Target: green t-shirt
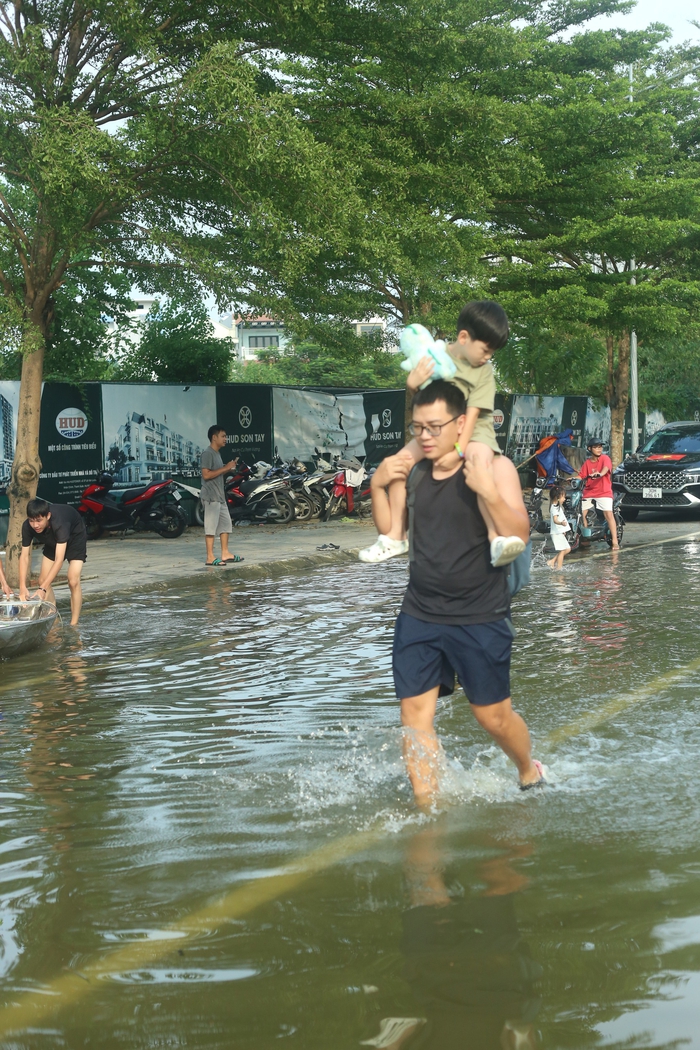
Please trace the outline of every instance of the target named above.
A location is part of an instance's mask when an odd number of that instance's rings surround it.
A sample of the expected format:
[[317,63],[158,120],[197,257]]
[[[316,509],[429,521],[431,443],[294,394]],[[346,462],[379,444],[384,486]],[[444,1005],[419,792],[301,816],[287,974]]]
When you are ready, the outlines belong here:
[[486,444],[496,452],[500,452],[493,424],[493,415],[496,387],[491,361],[479,367],[472,366],[465,360],[450,354],[457,368],[456,374],[452,380],[464,393],[468,408],[479,408],[480,414],[475,425],[471,440]]

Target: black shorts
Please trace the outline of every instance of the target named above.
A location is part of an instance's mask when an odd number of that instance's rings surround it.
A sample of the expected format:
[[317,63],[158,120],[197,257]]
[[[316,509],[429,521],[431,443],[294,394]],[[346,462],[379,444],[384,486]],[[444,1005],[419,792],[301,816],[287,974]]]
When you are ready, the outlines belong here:
[[[71,536],[67,544],[65,556],[65,561],[68,562],[78,560],[85,562],[87,557],[87,538],[85,534],[82,536]],[[52,561],[55,561],[56,544],[46,544],[43,549],[43,556]]]
[[453,693],[456,675],[470,703],[485,706],[500,702],[510,697],[510,665],[513,631],[509,620],[505,618],[495,622],[475,625],[450,625],[425,622],[402,612],[396,622],[393,650],[393,675],[398,698],[420,695],[439,685],[439,696]]

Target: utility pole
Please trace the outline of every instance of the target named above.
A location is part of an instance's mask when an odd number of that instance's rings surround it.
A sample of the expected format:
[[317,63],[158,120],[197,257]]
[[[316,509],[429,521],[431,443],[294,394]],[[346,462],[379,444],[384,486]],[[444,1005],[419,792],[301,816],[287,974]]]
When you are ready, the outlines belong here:
[[[630,404],[631,426],[631,452],[635,452],[639,444],[639,432],[638,423],[639,415],[638,392],[638,372],[637,339],[636,332],[633,328],[630,332]],[[634,100],[634,64],[629,64],[629,100],[632,104]],[[630,281],[630,286],[636,286],[635,272],[636,268],[636,261],[633,256],[630,261],[631,276]]]

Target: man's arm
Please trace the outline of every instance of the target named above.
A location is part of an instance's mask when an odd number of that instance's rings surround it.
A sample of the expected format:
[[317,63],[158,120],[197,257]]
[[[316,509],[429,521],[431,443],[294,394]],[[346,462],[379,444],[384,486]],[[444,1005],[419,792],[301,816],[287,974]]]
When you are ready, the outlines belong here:
[[477,461],[465,461],[463,471],[467,485],[482,498],[491,516],[496,532],[502,536],[517,536],[527,543],[530,532],[530,523],[523,499],[519,476],[511,461],[503,457],[504,463],[508,465],[499,481],[499,489],[496,488],[492,469],[484,466]]
[[58,575],[65,559],[67,546],[67,542],[56,543],[54,560],[53,564],[46,577],[42,579],[40,590],[46,593]]
[[202,477],[206,481],[213,480],[221,475],[229,472],[236,467],[238,460],[237,458],[224,465],[222,468],[214,470],[204,467],[201,468]]
[[27,582],[28,571],[31,558],[31,545],[27,546],[23,546],[21,550],[19,565],[19,594],[20,600],[25,601],[28,599]]
[[4,574],[1,561],[0,564],[0,588],[5,595],[9,597],[13,594],[13,592],[8,583]]

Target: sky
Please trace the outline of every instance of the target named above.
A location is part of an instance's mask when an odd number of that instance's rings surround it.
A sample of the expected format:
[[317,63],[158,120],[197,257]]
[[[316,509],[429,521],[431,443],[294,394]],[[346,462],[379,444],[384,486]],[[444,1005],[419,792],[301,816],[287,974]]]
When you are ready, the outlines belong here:
[[630,30],[642,29],[655,22],[660,22],[668,26],[673,34],[670,43],[679,44],[688,40],[700,45],[700,30],[690,24],[691,19],[700,22],[700,5],[697,0],[665,0],[664,4],[656,0],[638,0],[637,5],[630,14],[623,16],[601,17],[590,22],[588,26],[599,28],[607,28],[618,27]]

